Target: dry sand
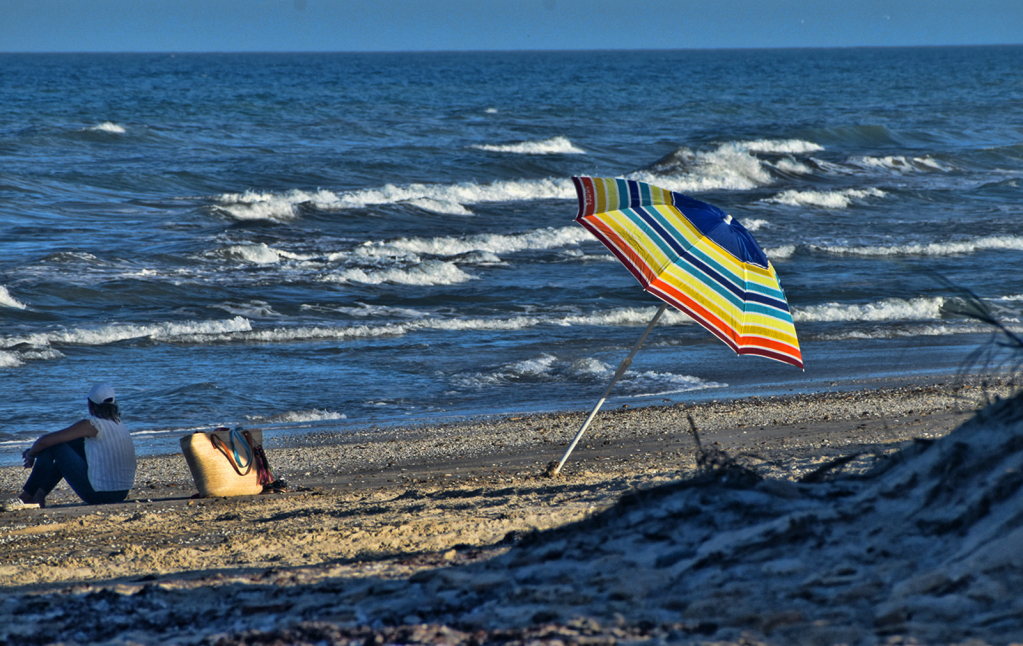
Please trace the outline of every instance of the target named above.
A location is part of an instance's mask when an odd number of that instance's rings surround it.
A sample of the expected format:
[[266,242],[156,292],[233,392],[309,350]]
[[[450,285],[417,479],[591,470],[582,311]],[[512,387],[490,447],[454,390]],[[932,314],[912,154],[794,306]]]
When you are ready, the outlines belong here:
[[[600,517],[638,493],[661,491],[698,474],[690,417],[705,448],[717,449],[766,478],[757,491],[769,491],[773,506],[801,496],[796,480],[817,481],[814,471],[841,458],[844,473],[862,472],[918,439],[937,440],[962,424],[993,391],[986,387],[935,385],[602,412],[558,479],[543,476],[546,465],[559,458],[585,415],[572,413],[481,419],[446,425],[398,427],[302,437],[301,444],[267,443],[269,459],[289,485],[289,492],[231,499],[192,499],[192,481],[181,455],[142,459],[130,501],[108,506],[82,506],[62,484],[45,509],[0,513],[0,644],[91,643],[127,644],[346,643],[614,643],[877,643],[912,637],[916,628],[906,621],[863,628],[850,617],[845,632],[813,629],[823,618],[792,611],[779,601],[777,613],[753,603],[745,619],[723,612],[697,612],[697,602],[663,588],[668,598],[653,615],[645,609],[658,582],[645,577],[642,592],[610,590],[619,581],[631,582],[636,564],[602,555],[601,578],[589,570],[578,581],[554,564],[579,559],[548,550],[541,566],[557,573],[541,594],[509,573],[529,560],[527,548]],[[0,468],[0,487],[14,495],[27,473],[20,468]],[[781,571],[806,569],[808,564],[779,562],[771,566]],[[707,588],[709,597],[727,605],[721,585]],[[733,583],[740,588],[757,584],[764,571]],[[658,559],[678,559],[666,539]]]

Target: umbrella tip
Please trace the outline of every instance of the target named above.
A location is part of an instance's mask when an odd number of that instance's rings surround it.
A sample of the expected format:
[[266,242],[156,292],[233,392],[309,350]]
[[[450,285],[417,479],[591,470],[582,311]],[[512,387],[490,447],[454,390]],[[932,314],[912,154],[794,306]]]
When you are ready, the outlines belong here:
[[729,214],[725,214],[725,221],[728,225],[729,224],[731,223],[733,219],[731,215]]

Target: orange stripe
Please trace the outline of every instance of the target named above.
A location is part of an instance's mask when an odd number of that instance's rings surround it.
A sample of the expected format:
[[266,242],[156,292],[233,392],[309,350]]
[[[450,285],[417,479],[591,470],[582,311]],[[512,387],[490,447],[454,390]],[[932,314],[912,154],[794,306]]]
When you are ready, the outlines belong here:
[[724,323],[721,319],[698,302],[663,281],[658,281],[656,285],[651,285],[651,291],[663,299],[670,302],[689,314],[702,326],[726,343],[735,351],[737,347],[734,329]]
[[743,342],[739,345],[742,347],[748,347],[753,345],[764,348],[771,349],[777,352],[797,356],[801,356],[800,348],[784,343],[763,337],[743,336]]

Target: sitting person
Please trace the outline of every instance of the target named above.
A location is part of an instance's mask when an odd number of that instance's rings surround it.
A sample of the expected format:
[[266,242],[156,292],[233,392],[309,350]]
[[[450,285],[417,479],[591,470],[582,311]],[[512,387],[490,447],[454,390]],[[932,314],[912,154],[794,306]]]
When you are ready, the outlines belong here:
[[64,429],[41,436],[23,455],[25,467],[32,471],[19,498],[24,507],[44,506],[47,495],[64,479],[80,498],[88,504],[104,504],[124,501],[133,485],[137,463],[132,438],[126,426],[120,423],[120,415],[113,388],[108,384],[97,384],[88,393],[88,406],[91,417],[80,421]]

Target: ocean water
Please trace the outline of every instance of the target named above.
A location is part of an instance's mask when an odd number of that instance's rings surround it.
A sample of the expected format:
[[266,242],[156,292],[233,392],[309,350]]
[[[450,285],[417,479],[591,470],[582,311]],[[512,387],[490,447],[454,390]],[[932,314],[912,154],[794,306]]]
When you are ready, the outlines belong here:
[[0,55],[0,463],[11,464],[30,439],[80,418],[90,383],[114,383],[142,453],[175,450],[179,435],[213,425],[259,426],[272,436],[498,413],[589,409],[659,304],[578,224],[572,175],[616,176],[648,181],[719,205],[750,228],[776,267],[793,310],[806,370],[754,357],[738,357],[677,311],[660,321],[606,406],[634,406],[846,388],[954,375],[989,334],[963,314],[957,286],[970,289],[1004,320],[1018,328],[1023,310],[1023,47],[975,48],[410,54]]

